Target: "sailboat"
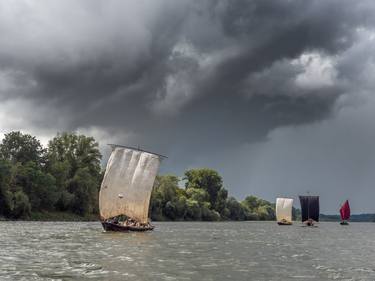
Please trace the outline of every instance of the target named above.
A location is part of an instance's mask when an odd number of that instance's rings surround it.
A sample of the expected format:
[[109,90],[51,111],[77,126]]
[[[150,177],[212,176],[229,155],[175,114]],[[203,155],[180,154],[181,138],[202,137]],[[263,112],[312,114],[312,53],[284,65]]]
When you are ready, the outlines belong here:
[[307,226],[314,226],[317,221],[318,223],[319,219],[319,196],[311,196],[307,195],[309,196],[299,196],[301,207],[301,218],[303,223]]
[[276,201],[276,215],[277,223],[280,225],[292,225],[292,213],[293,199],[287,198],[277,198]]
[[342,225],[347,225],[349,224],[348,221],[350,217],[350,206],[348,200],[346,200],[343,204],[340,209],[341,222],[339,223]]
[[150,198],[153,186],[159,167],[162,158],[167,158],[164,156],[136,148],[111,144],[112,152],[108,161],[104,177],[101,186],[99,196],[99,200],[100,220],[105,231],[143,231],[152,230],[155,228],[150,223],[148,218]]

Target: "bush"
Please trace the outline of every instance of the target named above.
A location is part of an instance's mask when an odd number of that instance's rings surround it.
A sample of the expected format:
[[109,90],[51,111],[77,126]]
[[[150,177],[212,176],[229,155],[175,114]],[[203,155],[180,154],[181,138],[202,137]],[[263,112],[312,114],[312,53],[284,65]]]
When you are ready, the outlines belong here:
[[198,202],[194,200],[190,199],[188,199],[186,203],[187,203],[186,218],[190,220],[201,220],[202,214],[201,209]]
[[12,202],[13,200],[12,213],[12,217],[17,219],[22,218],[26,218],[30,216],[31,210],[31,205],[28,197],[25,193],[21,191],[18,191],[13,194]]
[[68,191],[74,195],[72,210],[73,212],[83,216],[92,213],[98,209],[97,204],[98,200],[97,199],[98,196],[96,187],[98,183],[96,181],[91,175],[88,168],[79,169],[73,179],[69,182],[68,187]]
[[0,159],[0,215],[3,216],[10,216],[11,212],[12,200],[12,194],[9,189],[10,189],[10,187],[12,176],[12,167],[10,163],[8,161]]

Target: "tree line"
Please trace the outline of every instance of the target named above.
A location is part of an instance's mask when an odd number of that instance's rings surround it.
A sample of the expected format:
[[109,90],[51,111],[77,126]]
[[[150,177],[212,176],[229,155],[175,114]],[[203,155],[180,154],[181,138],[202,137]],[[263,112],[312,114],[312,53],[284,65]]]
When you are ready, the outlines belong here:
[[45,211],[51,211],[70,212],[84,217],[89,215],[98,213],[98,192],[102,175],[100,162],[101,156],[98,145],[94,138],[72,133],[65,133],[59,134],[49,141],[46,148],[33,136],[19,132],[11,132],[5,135],[0,145],[0,216],[12,219],[28,219],[32,212]]
[[[11,219],[29,219],[31,215],[40,212],[55,212],[75,214],[83,218],[96,218],[98,214],[98,193],[104,172],[101,167],[101,155],[98,144],[94,138],[74,133],[64,133],[58,134],[49,141],[46,149],[42,146],[40,141],[33,136],[19,132],[10,132],[4,136],[0,144],[0,217]],[[172,175],[157,176],[152,193],[150,203],[150,215],[153,220],[204,220],[208,221],[229,220],[275,220],[275,206],[267,201],[250,195],[240,202],[228,195],[228,191],[223,185],[222,177],[215,170],[204,168],[187,170],[182,178]]]
[[[237,201],[234,197],[228,196],[228,191],[224,188],[222,177],[214,170],[205,168],[203,169],[192,169],[185,172],[184,176],[181,181],[176,175],[157,176],[151,198],[151,218],[154,220],[201,220],[208,221],[231,220],[275,220],[275,205],[265,200],[252,196],[248,196],[242,202]],[[183,181],[183,186],[178,185]]]

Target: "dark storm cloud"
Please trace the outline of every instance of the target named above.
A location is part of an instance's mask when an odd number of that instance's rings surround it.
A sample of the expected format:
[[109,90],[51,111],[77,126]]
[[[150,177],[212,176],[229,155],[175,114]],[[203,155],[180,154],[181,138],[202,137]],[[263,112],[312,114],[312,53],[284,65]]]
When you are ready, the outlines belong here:
[[[227,175],[233,171],[216,164],[227,159],[218,157],[219,151],[239,148],[246,144],[266,141],[271,131],[281,127],[308,124],[335,117],[338,101],[343,97],[371,87],[368,80],[361,78],[361,67],[365,60],[372,55],[371,47],[361,52],[355,51],[357,43],[373,36],[375,4],[369,1],[178,1],[59,1],[44,3],[19,1],[0,4],[0,98],[2,102],[3,130],[20,129],[47,134],[57,131],[78,129],[96,134],[100,141],[115,141],[141,145],[171,155],[166,170],[180,171],[193,164],[212,165]],[[238,185],[233,179],[229,184]]]

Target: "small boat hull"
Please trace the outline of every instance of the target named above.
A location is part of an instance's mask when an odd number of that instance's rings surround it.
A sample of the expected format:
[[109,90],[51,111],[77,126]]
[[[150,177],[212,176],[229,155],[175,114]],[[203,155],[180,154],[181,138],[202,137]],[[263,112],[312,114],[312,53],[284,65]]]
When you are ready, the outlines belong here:
[[133,226],[126,226],[114,223],[108,222],[101,222],[103,227],[105,231],[127,232],[133,231],[140,232],[150,231],[154,229],[154,226],[150,225],[150,226],[141,227]]
[[277,224],[280,225],[292,225],[292,222],[280,221],[278,221]]
[[310,219],[309,219],[303,222],[303,226],[310,227],[318,227],[315,225],[316,223],[314,220]]

